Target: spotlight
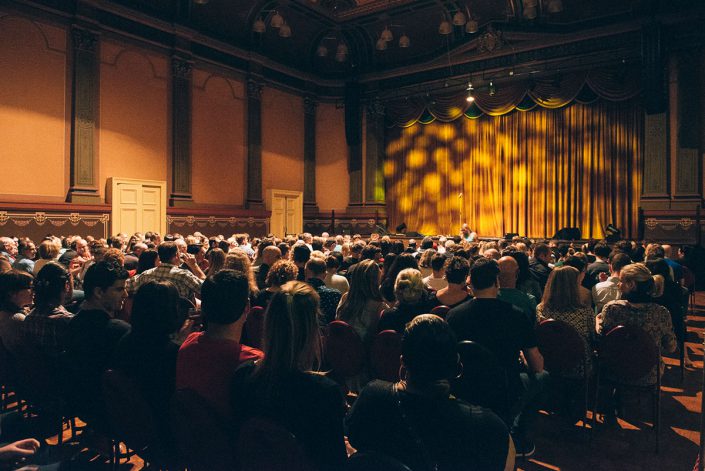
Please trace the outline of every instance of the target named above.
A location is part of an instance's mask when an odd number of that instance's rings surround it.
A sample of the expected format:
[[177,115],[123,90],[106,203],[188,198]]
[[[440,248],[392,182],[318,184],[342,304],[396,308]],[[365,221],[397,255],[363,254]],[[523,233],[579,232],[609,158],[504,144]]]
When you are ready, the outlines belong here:
[[466,102],[470,103],[474,102],[475,99],[473,95],[473,91],[474,89],[471,82],[469,82],[466,90],[467,92]]

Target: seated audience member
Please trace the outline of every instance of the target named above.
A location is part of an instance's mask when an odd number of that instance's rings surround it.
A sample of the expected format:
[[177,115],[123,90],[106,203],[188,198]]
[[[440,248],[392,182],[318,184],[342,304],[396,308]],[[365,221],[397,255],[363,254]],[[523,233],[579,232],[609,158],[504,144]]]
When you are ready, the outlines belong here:
[[[494,260],[481,258],[475,262],[470,272],[471,284],[476,298],[450,310],[447,317],[448,323],[459,340],[471,340],[479,343],[494,353],[500,364],[506,371],[510,393],[515,400],[515,416],[510,428],[517,448],[517,454],[521,456],[531,456],[535,448],[529,436],[529,425],[538,408],[548,375],[543,369],[543,358],[537,347],[533,326],[526,318],[523,313],[508,303],[497,299],[499,268]],[[524,372],[520,369],[518,360],[521,352],[527,362],[528,371]]]
[[[151,281],[168,281],[174,284],[178,291],[180,296],[188,299],[192,301],[200,295],[200,290],[202,281],[205,276],[197,265],[196,259],[193,255],[185,253],[180,253],[176,242],[163,242],[157,248],[160,264],[154,268],[149,269],[131,279],[128,283],[128,289],[131,294],[135,293],[141,285]],[[182,259],[194,272],[200,272],[199,277],[190,271],[179,267]]]
[[28,238],[20,238],[18,245],[18,256],[12,266],[15,269],[24,271],[32,275],[37,254],[37,250],[34,242]]
[[578,293],[580,301],[584,306],[592,307],[593,305],[591,289],[586,288],[585,285],[584,280],[586,276],[586,267],[588,266],[586,256],[581,252],[577,252],[577,253],[566,258],[564,262],[564,266],[571,266],[579,271],[579,286]]
[[299,242],[293,246],[292,251],[292,260],[296,265],[299,271],[298,270],[297,281],[305,281],[305,266],[306,262],[310,259],[311,255],[311,251],[309,247],[303,243]]
[[201,290],[201,309],[207,328],[202,332],[195,332],[189,335],[178,352],[176,368],[176,389],[186,388],[194,390],[209,402],[222,415],[229,417],[231,413],[228,397],[230,383],[234,372],[241,363],[261,358],[262,352],[239,343],[246,318],[245,312],[248,307],[249,291],[249,280],[244,273],[224,268],[217,274],[206,279]]
[[11,265],[15,262],[18,254],[18,247],[16,242],[13,238],[9,237],[0,237],[0,255],[5,256],[10,264]]
[[529,258],[525,251],[519,249],[519,242],[514,250],[505,251],[507,252],[503,254],[510,256],[516,260],[519,266],[519,272],[516,287],[523,292],[534,297],[536,300],[540,300],[542,295],[541,287],[538,282],[531,273],[529,263]]
[[150,269],[155,268],[160,265],[159,256],[157,250],[153,249],[147,249],[140,254],[138,263],[137,272],[138,275]]
[[239,369],[234,382],[232,405],[238,424],[252,417],[267,418],[282,425],[294,435],[308,457],[320,470],[343,470],[346,454],[343,432],[344,401],[339,386],[325,376],[311,371],[319,366],[321,358],[321,341],[318,323],[318,296],[312,287],[302,282],[294,281],[285,284],[274,296],[265,316],[264,336],[265,356],[255,367]]
[[380,312],[390,306],[383,300],[379,289],[380,275],[380,270],[377,264],[371,260],[364,260],[353,265],[350,269],[350,290],[342,298],[335,317],[349,324],[358,334],[364,342],[370,341],[377,332]]
[[171,340],[170,336],[177,330],[177,316],[178,290],[168,281],[151,281],[141,286],[135,296],[131,316],[131,331],[121,339],[116,348],[114,366],[133,379],[158,417],[161,424],[165,424],[169,413],[169,402],[175,387],[175,378],[176,362],[179,345]]
[[262,261],[260,265],[256,267],[256,281],[258,289],[262,290],[266,288],[266,282],[267,274],[270,268],[274,263],[282,258],[281,250],[277,247],[273,245],[268,245],[262,249]]
[[499,278],[499,290],[497,298],[513,305],[525,314],[532,324],[536,318],[536,299],[531,295],[527,294],[515,287],[519,276],[519,265],[513,257],[505,256],[498,259],[498,266],[500,271]]
[[404,269],[411,268],[418,270],[418,263],[413,254],[407,253],[402,253],[396,257],[390,268],[385,273],[380,286],[380,291],[384,298],[389,303],[394,303],[396,300],[394,294],[394,287],[397,275]]
[[[431,265],[432,257],[438,253],[438,252],[432,248],[432,240],[431,242],[431,247],[428,247],[422,252],[418,262],[419,270],[422,274],[422,279],[431,275],[433,271]],[[424,241],[427,239],[425,237]],[[424,246],[422,243],[422,248]]]
[[250,292],[250,302],[253,302],[259,290],[257,284],[251,261],[249,257],[246,253],[238,248],[231,250],[226,257],[224,268],[241,272],[245,274],[248,280],[248,284]]
[[209,250],[206,256],[208,263],[208,268],[206,272],[206,276],[211,276],[215,274],[219,271],[224,268],[226,257],[226,253],[222,249],[218,248],[214,248]]
[[346,277],[337,274],[340,267],[340,261],[338,256],[334,255],[328,255],[325,260],[326,264],[326,275],[324,279],[325,285],[335,289],[341,292],[341,296],[349,291],[349,283]]
[[550,265],[551,261],[551,251],[548,245],[544,244],[538,244],[534,247],[533,256],[529,261],[529,269],[531,274],[538,282],[542,293],[549,276],[551,269]]
[[595,254],[596,260],[588,265],[586,269],[586,273],[581,285],[590,290],[600,281],[599,277],[601,273],[610,274],[609,262],[609,258],[611,251],[610,247],[603,243],[599,243],[594,247],[593,252]]
[[43,266],[48,263],[54,261],[58,259],[60,249],[60,245],[53,240],[45,240],[40,243],[38,250],[39,259],[35,262],[33,270],[33,275],[36,276]]
[[306,282],[314,288],[319,296],[320,300],[320,308],[322,317],[321,321],[321,325],[326,325],[335,319],[336,310],[342,295],[337,289],[331,288],[326,286],[324,280],[326,272],[326,263],[324,259],[318,258],[310,258],[305,267],[306,273]]
[[11,270],[0,275],[0,340],[5,348],[12,353],[17,353],[23,343],[23,321],[25,320],[27,307],[33,303],[33,277],[25,271]]
[[114,318],[121,309],[127,294],[125,286],[128,274],[123,267],[115,263],[101,261],[91,265],[86,272],[83,285],[85,293],[85,299],[80,309],[69,323],[67,339],[67,364],[71,377],[72,398],[76,403],[80,414],[85,414],[90,418],[98,418],[103,414],[100,406],[101,376],[103,372],[110,364],[116,347],[121,338],[130,331],[130,326],[126,322]]
[[[671,317],[672,325],[677,339],[679,343],[685,341],[686,328],[685,323],[688,305],[682,301],[688,298],[688,290],[672,279],[671,268],[665,259],[646,260],[645,264],[654,276],[660,275],[664,280],[663,290],[661,296],[654,297],[653,301],[669,310]],[[688,355],[688,349],[684,348],[684,361],[689,367],[693,365]]]
[[267,287],[257,293],[252,304],[255,306],[267,307],[274,293],[278,292],[282,286],[286,283],[297,279],[298,269],[294,263],[288,260],[281,259],[276,262],[270,267],[265,283]]
[[[599,334],[605,334],[618,325],[625,325],[639,327],[648,333],[652,338],[656,346],[664,353],[672,353],[677,347],[676,339],[673,329],[670,312],[666,308],[654,302],[654,298],[660,297],[663,292],[664,278],[659,275],[654,276],[642,262],[628,265],[621,270],[619,287],[621,294],[620,299],[606,304],[601,313],[597,315],[596,329]],[[636,382],[638,384],[654,384],[657,378],[655,370]]]
[[445,268],[446,256],[440,252],[433,255],[430,262],[432,273],[423,279],[424,284],[428,290],[438,291],[448,286],[448,282],[445,278]]
[[608,302],[618,299],[620,294],[618,287],[620,273],[622,268],[632,263],[628,255],[621,252],[612,252],[609,258],[610,275],[605,281],[601,281],[592,287],[592,298],[595,305],[595,312],[599,313]]
[[70,301],[72,292],[72,282],[69,272],[61,265],[55,262],[51,262],[44,265],[40,270],[35,279],[34,288],[34,307],[27,316],[23,324],[24,334],[28,345],[37,350],[44,356],[55,358],[63,351],[66,345],[70,321],[75,316],[65,309],[64,304]]
[[0,274],[3,273],[10,272],[8,271],[12,270],[12,265],[7,257],[3,255],[0,255]]
[[[537,316],[539,321],[550,319],[560,320],[569,324],[579,333],[585,342],[586,364],[590,365],[592,348],[591,348],[593,328],[595,320],[594,310],[589,306],[584,306],[579,297],[580,279],[578,270],[571,266],[565,265],[555,268],[551,273],[541,302],[537,308]],[[582,376],[582,367],[571,374],[575,376]]]
[[451,396],[449,380],[457,376],[462,369],[457,352],[456,339],[446,322],[436,316],[428,314],[415,317],[405,329],[402,340],[401,380],[395,384],[375,379],[363,389],[346,419],[346,428],[351,446],[362,452],[377,452],[391,456],[404,463],[413,471],[474,469],[490,471],[514,469],[514,451],[512,441],[504,423],[490,410],[468,404]]
[[391,308],[383,311],[378,326],[378,331],[389,330],[394,330],[402,334],[408,322],[409,322],[418,315],[429,312],[429,306],[427,294],[420,271],[411,268],[400,271],[397,277],[395,284],[395,296],[397,300],[395,305]]
[[678,253],[671,245],[665,244],[661,246],[664,252],[664,259],[671,269],[672,273],[672,277],[675,282],[681,284],[683,283],[683,272],[682,265],[678,262],[677,257]]
[[435,294],[431,294],[429,301],[431,307],[443,305],[453,308],[467,301],[472,298],[467,290],[467,279],[470,268],[468,260],[463,257],[458,256],[454,256],[446,260],[445,265],[445,278],[447,282],[447,286],[438,290]]

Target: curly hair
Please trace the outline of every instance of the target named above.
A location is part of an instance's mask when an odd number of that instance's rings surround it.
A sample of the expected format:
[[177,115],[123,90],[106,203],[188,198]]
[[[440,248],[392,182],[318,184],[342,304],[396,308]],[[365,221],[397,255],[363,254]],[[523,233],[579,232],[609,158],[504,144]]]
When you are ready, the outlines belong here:
[[282,259],[274,263],[270,268],[267,274],[265,281],[266,286],[270,287],[273,286],[281,286],[290,281],[296,280],[298,273],[298,267],[291,261]]

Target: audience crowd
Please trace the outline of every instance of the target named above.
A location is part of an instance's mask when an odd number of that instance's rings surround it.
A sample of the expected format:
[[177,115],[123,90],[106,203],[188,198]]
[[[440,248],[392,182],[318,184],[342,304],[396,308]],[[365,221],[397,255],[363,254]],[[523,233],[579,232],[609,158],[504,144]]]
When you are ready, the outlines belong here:
[[[164,443],[178,447],[172,434],[170,400],[178,389],[196,393],[224,426],[222,432],[235,437],[254,420],[267,420],[291,433],[314,469],[342,469],[351,453],[374,452],[405,464],[412,470],[513,469],[515,458],[534,454],[532,423],[540,408],[547,408],[559,378],[546,369],[536,333],[537,324],[550,319],[566,323],[584,342],[585,363],[567,376],[580,377],[593,370],[593,353],[601,337],[619,324],[643,328],[663,354],[683,347],[688,294],[694,269],[690,248],[628,241],[573,244],[519,238],[481,241],[465,224],[457,237],[425,237],[421,242],[392,240],[389,236],[299,236],[251,238],[246,234],[216,236],[145,233],[119,234],[108,239],[46,236],[42,241],[0,236],[0,349],[7,363],[0,379],[21,393],[26,377],[40,375],[70,411],[96,433],[110,436],[112,428],[102,382],[105,370],[117,370],[134,382],[153,414]],[[398,378],[382,378],[367,364],[351,378],[332,374],[325,340],[330,323],[347,323],[350,333],[366,352],[371,352],[380,333],[390,331],[401,341]],[[458,344],[472,340],[490,354],[507,379],[506,409],[492,411],[487,404],[476,404],[453,386],[465,375]],[[12,434],[12,426],[0,428],[0,461],[31,460],[43,442]],[[250,311],[257,305],[266,311],[258,331],[248,324]],[[655,369],[636,383],[653,385],[659,372]]]

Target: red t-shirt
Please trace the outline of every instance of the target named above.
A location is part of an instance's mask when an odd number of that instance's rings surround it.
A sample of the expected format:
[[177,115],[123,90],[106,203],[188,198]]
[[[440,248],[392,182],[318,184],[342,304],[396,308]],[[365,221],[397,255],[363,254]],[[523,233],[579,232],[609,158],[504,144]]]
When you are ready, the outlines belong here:
[[261,351],[241,344],[231,340],[208,337],[202,332],[196,332],[189,335],[181,347],[178,353],[176,369],[176,389],[186,388],[194,390],[208,401],[221,413],[226,416],[231,416],[230,397],[230,388],[233,373],[240,364],[247,361],[260,359],[264,356]]

